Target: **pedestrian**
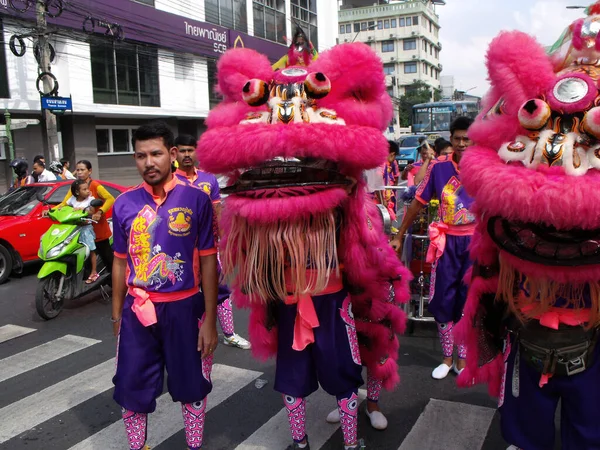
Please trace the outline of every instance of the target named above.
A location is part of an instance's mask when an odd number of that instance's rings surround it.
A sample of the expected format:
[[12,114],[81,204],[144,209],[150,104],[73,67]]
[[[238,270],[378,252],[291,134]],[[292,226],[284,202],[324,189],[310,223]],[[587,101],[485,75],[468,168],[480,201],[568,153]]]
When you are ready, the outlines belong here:
[[[90,205],[94,198],[86,181],[82,180],[75,180],[71,185],[70,190],[72,195],[67,201],[67,206],[71,206],[75,210],[86,210],[93,215],[95,209]],[[97,270],[97,263],[95,237],[92,225],[86,225],[80,228],[80,242],[88,247],[90,251],[91,271],[89,276],[85,283],[90,284],[94,283],[99,277]]]
[[[167,125],[159,122],[139,127],[132,137],[136,167],[145,182],[118,197],[113,212],[115,258],[113,270],[113,299],[112,318],[115,334],[119,337],[114,399],[121,407],[131,450],[146,448],[147,415],[155,410],[157,398],[163,390],[164,368],[168,373],[168,390],[174,402],[181,402],[188,449],[202,448],[207,396],[213,388],[210,379],[213,354],[218,342],[216,327],[216,308],[218,287],[216,250],[213,234],[213,209],[209,197],[199,189],[181,181],[171,173],[171,164],[178,157],[173,135]],[[197,289],[201,281],[202,295]]]
[[39,159],[33,163],[32,172],[26,184],[47,182],[56,181],[56,177],[53,173],[46,169],[45,164]]
[[[204,191],[210,198],[213,204],[215,219],[215,241],[218,242],[218,224],[221,208],[221,199],[218,181],[215,176],[197,169],[197,160],[196,153],[197,139],[190,135],[179,135],[174,142],[177,149],[177,167],[175,174],[181,181],[188,182]],[[220,276],[221,272],[220,259],[218,263],[220,281],[218,297],[217,316],[224,335],[223,343],[228,346],[232,346],[244,349],[251,349],[250,342],[235,333],[232,309],[231,292]]]
[[391,245],[401,254],[404,236],[422,208],[436,196],[440,201],[440,220],[443,225],[438,227],[438,240],[432,240],[430,244],[436,249],[435,255],[436,275],[430,302],[428,308],[436,320],[444,358],[442,364],[435,368],[432,374],[433,379],[444,379],[452,369],[458,374],[465,366],[466,351],[463,343],[458,343],[458,361],[454,365],[453,358],[455,344],[453,330],[455,323],[460,320],[466,299],[467,288],[463,281],[464,275],[471,265],[468,249],[475,226],[475,219],[470,210],[472,200],[465,191],[460,181],[459,163],[464,151],[472,144],[466,133],[473,120],[469,118],[460,116],[451,124],[451,142],[454,150],[452,154],[438,158],[434,163],[430,164],[424,179],[417,189],[415,198],[409,207],[398,232]]
[[66,158],[61,158],[60,161],[63,167],[63,171],[62,173],[63,179],[68,179],[68,180],[72,179],[76,179],[76,178],[70,170],[70,161]]
[[28,164],[26,160],[22,158],[17,158],[12,161],[10,165],[14,172],[15,177],[16,177],[11,188],[7,191],[10,192],[18,188],[27,184],[27,180],[29,177],[27,173],[28,169]]
[[[95,211],[91,218],[95,221],[93,228],[96,239],[95,243],[97,253],[101,258],[104,263],[106,269],[110,274],[113,264],[113,250],[110,241],[112,234],[110,226],[106,218],[106,216],[113,206],[115,199],[98,181],[92,179],[92,164],[87,160],[79,160],[76,165],[76,169],[77,179],[84,181],[88,184],[91,194],[96,199],[103,200],[103,205]],[[65,197],[58,207],[65,206],[72,195],[71,191],[68,191]]]

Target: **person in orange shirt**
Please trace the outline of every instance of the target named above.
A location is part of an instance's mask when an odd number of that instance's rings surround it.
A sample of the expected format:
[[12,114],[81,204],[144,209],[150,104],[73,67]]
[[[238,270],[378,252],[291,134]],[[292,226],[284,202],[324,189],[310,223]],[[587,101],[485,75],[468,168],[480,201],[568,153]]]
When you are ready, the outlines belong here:
[[[84,181],[88,184],[91,194],[96,199],[103,200],[103,205],[93,214],[92,219],[97,222],[92,226],[96,237],[96,251],[104,263],[107,271],[111,274],[113,262],[113,251],[110,242],[112,234],[110,227],[106,219],[106,215],[111,209],[116,199],[96,180],[92,180],[92,166],[89,160],[79,160],[76,165],[76,173],[77,179]],[[69,191],[63,200],[58,206],[58,208],[66,206],[67,202],[73,194]]]

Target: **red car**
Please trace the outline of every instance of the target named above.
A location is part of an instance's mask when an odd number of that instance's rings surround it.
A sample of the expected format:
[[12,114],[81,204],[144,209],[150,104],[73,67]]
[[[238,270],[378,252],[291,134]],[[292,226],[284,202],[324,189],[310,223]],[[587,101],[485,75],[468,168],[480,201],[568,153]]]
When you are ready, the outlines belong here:
[[[69,190],[73,180],[31,184],[17,189],[0,197],[0,284],[6,281],[12,272],[21,273],[24,263],[37,260],[41,237],[51,226],[52,220],[42,215],[44,211],[61,202]],[[112,183],[102,181],[101,183],[115,198],[129,188]],[[37,199],[42,195],[49,204],[45,206]],[[106,215],[110,222],[112,210]]]

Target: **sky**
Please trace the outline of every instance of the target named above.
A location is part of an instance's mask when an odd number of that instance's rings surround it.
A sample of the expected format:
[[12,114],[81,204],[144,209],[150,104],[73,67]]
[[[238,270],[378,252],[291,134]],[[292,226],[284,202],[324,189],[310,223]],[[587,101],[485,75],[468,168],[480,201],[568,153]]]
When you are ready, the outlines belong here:
[[455,89],[467,91],[472,94],[483,96],[489,87],[485,65],[485,54],[490,41],[503,30],[520,30],[535,36],[543,46],[552,45],[560,36],[562,32],[571,22],[584,15],[583,10],[570,10],[565,7],[569,5],[588,6],[593,0],[446,0],[446,5],[436,7],[440,18],[440,39],[442,46],[440,57],[443,68],[442,75],[454,75]]

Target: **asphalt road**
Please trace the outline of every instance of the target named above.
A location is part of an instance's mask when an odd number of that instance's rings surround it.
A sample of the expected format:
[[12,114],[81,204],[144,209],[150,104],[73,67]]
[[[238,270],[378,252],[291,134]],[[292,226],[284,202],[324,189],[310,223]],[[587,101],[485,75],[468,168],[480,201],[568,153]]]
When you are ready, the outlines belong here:
[[[34,304],[37,267],[28,267],[24,276],[0,285],[0,450],[41,449],[45,450],[126,448],[124,431],[120,421],[120,410],[111,398],[116,339],[111,335],[110,306],[96,293],[69,304],[58,318],[45,322],[36,315]],[[368,449],[393,450],[503,450],[508,446],[500,436],[498,415],[495,411],[495,403],[482,387],[466,390],[456,388],[454,374],[441,381],[432,380],[430,372],[439,361],[440,349],[433,324],[417,324],[414,335],[402,337],[400,361],[402,382],[396,391],[383,394],[380,404],[389,419],[389,428],[383,432],[371,429],[361,408],[359,435],[365,439]],[[285,448],[289,443],[289,433],[280,395],[273,390],[274,361],[262,363],[252,358],[250,352],[219,345],[213,379],[215,390],[209,397],[205,444],[206,449],[272,450]],[[180,409],[165,396],[149,420],[150,432],[149,443],[154,450],[185,449]],[[308,431],[313,449],[341,449],[341,430],[325,422],[325,415],[335,407],[335,399],[318,392],[308,400]],[[235,310],[236,332],[247,337],[247,312]],[[256,387],[256,379],[268,381],[262,389]]]

